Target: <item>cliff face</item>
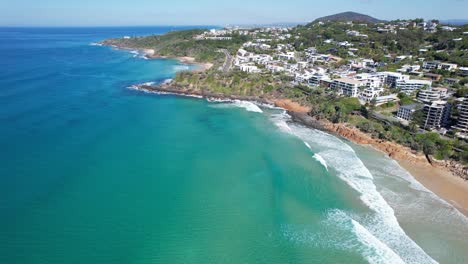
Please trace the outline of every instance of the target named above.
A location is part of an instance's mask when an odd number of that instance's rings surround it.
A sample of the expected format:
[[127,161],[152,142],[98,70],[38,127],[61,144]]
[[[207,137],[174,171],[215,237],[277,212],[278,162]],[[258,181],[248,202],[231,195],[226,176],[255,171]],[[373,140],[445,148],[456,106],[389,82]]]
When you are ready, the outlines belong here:
[[358,144],[370,145],[379,150],[384,152],[394,159],[402,159],[413,162],[421,162],[426,163],[430,165],[425,156],[423,155],[419,155],[410,149],[395,143],[383,140],[373,138],[368,134],[361,132],[358,128],[350,127],[345,124],[334,124],[326,122],[325,127],[328,130],[352,141]]
[[333,124],[325,121],[324,128],[327,130],[358,144],[363,144],[370,145],[379,150],[389,155],[393,159],[428,166],[435,166],[445,168],[451,171],[451,173],[468,181],[468,168],[454,161],[442,161],[432,160],[432,165],[423,154],[417,153],[407,147],[391,142],[373,138],[368,134],[362,132],[356,128],[347,126],[346,124]]

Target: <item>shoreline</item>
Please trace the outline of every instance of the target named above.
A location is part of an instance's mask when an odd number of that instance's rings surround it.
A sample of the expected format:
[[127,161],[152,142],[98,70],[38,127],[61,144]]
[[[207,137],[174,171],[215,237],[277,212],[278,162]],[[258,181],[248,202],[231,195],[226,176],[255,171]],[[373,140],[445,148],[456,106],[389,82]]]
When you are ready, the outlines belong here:
[[376,140],[369,135],[364,133],[357,129],[347,127],[346,124],[333,124],[319,120],[307,115],[295,113],[289,113],[293,116],[293,120],[306,126],[321,130],[346,139],[356,144],[369,146],[376,150],[384,153],[391,159],[395,160],[400,166],[412,175],[414,179],[421,183],[424,187],[455,208],[468,219],[468,182],[461,177],[454,174],[449,167],[450,162],[432,161],[434,165],[430,164],[424,155],[415,153],[408,148],[392,142]]
[[369,135],[362,132],[356,128],[349,127],[345,124],[333,124],[324,120],[320,120],[308,115],[308,108],[288,99],[274,98],[268,98],[253,96],[242,96],[221,94],[209,92],[202,90],[185,89],[182,87],[178,87],[171,83],[165,83],[158,85],[135,85],[136,89],[142,91],[166,94],[172,94],[178,96],[185,96],[209,99],[217,98],[228,100],[238,100],[249,101],[267,105],[271,105],[285,109],[291,117],[293,121],[301,124],[307,127],[320,130],[346,139],[360,145],[367,145],[386,154],[390,158],[398,162],[399,165],[407,171],[419,182],[426,188],[445,201],[453,206],[466,217],[468,217],[468,181],[465,181],[460,175],[456,176],[450,169],[451,164],[448,162],[432,161],[436,165],[431,165],[424,155],[416,153],[410,149],[392,142],[374,139]]
[[176,60],[183,64],[192,65],[196,65],[199,69],[194,69],[190,71],[198,72],[205,71],[211,69],[214,65],[213,63],[205,62],[197,62],[194,57],[186,56],[181,57],[173,56],[163,56],[157,55],[154,49],[131,48],[129,47],[119,46],[102,42],[96,43],[96,45],[112,47],[112,48],[120,50],[132,51],[136,51],[142,54],[144,58],[149,59],[171,59]]

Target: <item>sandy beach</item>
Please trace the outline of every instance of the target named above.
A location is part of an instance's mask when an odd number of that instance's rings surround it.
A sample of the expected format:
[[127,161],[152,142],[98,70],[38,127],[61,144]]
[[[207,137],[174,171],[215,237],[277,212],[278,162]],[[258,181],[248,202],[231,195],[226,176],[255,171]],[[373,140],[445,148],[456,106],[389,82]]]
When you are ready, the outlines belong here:
[[423,164],[414,163],[404,160],[397,160],[400,165],[401,166],[413,175],[414,178],[438,196],[451,204],[459,210],[463,214],[468,217],[468,182],[460,178],[455,176],[450,172],[445,169]]

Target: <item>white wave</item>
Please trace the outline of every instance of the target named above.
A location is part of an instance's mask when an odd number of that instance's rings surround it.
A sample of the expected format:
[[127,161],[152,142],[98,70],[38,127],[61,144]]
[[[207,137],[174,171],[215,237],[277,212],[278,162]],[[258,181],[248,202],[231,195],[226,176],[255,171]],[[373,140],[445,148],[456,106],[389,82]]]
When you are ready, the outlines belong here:
[[371,234],[376,237],[396,252],[408,263],[437,263],[423,251],[414,241],[409,238],[399,224],[393,210],[378,191],[373,181],[373,176],[356,154],[352,148],[336,137],[320,131],[311,129],[295,124],[289,125],[287,130],[282,129],[282,124],[287,122],[287,115],[282,115],[279,120],[277,115],[272,117],[274,123],[283,131],[296,136],[314,147],[313,151],[319,153],[328,166],[334,168],[338,177],[359,193],[361,201],[369,208],[378,214],[366,216],[364,224]]
[[370,263],[390,263],[394,264],[401,263],[406,263],[395,252],[384,243],[377,238],[372,234],[363,226],[358,222],[350,217],[344,212],[339,210],[338,210],[332,210],[327,217],[327,221],[333,223],[346,230],[350,228],[362,246],[358,247],[353,247],[352,245],[342,244],[341,245],[348,249],[356,248],[366,260]]
[[320,156],[317,152],[313,157],[315,159],[323,165],[326,169],[328,172],[328,166],[326,162],[323,158],[324,157]]
[[248,101],[234,100],[233,104],[238,107],[244,108],[245,109],[250,112],[263,113],[263,112],[257,105],[253,103]]
[[[283,111],[282,113],[273,114],[271,115],[271,119],[276,126],[283,132],[294,135],[292,130],[287,123],[287,122],[291,117],[285,112],[287,111]],[[308,145],[308,143],[304,141],[305,144]],[[309,149],[311,149],[309,144]]]
[[230,99],[226,99],[218,98],[210,97],[205,99],[207,100],[207,101],[211,103],[224,103],[230,102],[234,101]]
[[95,46],[103,46],[103,44],[99,43],[91,42],[93,43],[91,43],[88,45]]
[[[243,108],[248,111],[250,112],[263,113],[263,112],[255,103],[247,101],[235,100],[230,100],[226,101],[222,101],[225,103],[218,104],[214,104],[213,107],[222,108],[236,107]],[[217,99],[210,99],[212,101]]]

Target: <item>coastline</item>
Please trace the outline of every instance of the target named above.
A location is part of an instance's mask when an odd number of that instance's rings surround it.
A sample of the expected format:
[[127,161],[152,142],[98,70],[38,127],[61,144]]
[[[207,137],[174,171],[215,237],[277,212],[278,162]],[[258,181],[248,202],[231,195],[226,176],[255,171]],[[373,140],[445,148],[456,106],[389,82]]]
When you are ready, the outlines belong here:
[[455,176],[449,171],[445,169],[428,165],[413,163],[403,160],[396,160],[399,164],[402,167],[406,170],[419,182],[425,187],[444,200],[456,208],[459,212],[468,217],[468,182],[460,178]]
[[431,165],[424,155],[417,153],[408,148],[395,143],[386,141],[373,139],[370,135],[362,132],[356,128],[349,127],[345,124],[335,124],[325,121],[316,119],[307,115],[291,112],[294,121],[299,122],[307,126],[327,132],[346,139],[360,145],[366,145],[384,153],[390,158],[398,162],[400,166],[410,173],[412,176],[426,188],[448,203],[455,207],[459,212],[468,217],[468,181],[465,181],[460,175],[456,176],[450,162],[434,161]]
[[178,57],[162,56],[154,55],[154,50],[144,50],[145,54],[145,57],[149,59],[174,59],[178,61],[183,64],[193,65],[197,66],[197,69],[192,70],[196,72],[201,71],[199,72],[204,71],[211,69],[214,65],[215,64],[206,62],[205,63],[197,62],[195,58],[193,57],[186,56],[182,57]]
[[157,55],[155,50],[153,49],[130,48],[128,47],[113,45],[114,44],[108,45],[110,44],[103,42],[99,42],[101,43],[96,43],[96,45],[107,46],[109,46],[115,49],[121,50],[136,51],[140,53],[147,59],[173,59],[178,61],[183,64],[194,65],[198,66],[196,67],[198,68],[191,70],[195,72],[200,72],[205,71],[211,69],[214,65],[215,64],[207,62],[201,63],[203,62],[197,62],[195,58],[194,57],[186,56],[179,57],[175,56],[174,57],[170,56],[163,56]]
[[[149,92],[187,96],[209,99],[216,98],[226,100],[241,100],[276,106],[285,109],[292,118],[293,121],[308,127],[324,131],[346,139],[361,145],[367,145],[386,154],[390,158],[398,162],[400,166],[410,173],[413,177],[425,187],[436,195],[452,205],[464,215],[468,218],[468,181],[463,180],[461,175],[456,176],[453,172],[455,170],[449,162],[445,162],[433,161],[434,164],[430,164],[424,155],[417,153],[406,147],[387,141],[374,139],[369,135],[361,131],[356,128],[347,126],[347,124],[334,124],[324,120],[320,120],[308,115],[309,108],[301,105],[288,99],[259,97],[255,96],[244,96],[221,94],[200,90],[189,89],[167,82],[159,85],[150,85],[144,84],[134,86],[137,90]],[[460,174],[466,171],[461,169]]]

